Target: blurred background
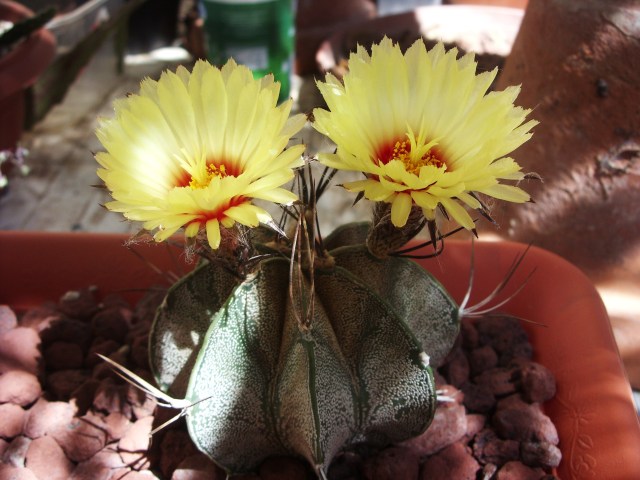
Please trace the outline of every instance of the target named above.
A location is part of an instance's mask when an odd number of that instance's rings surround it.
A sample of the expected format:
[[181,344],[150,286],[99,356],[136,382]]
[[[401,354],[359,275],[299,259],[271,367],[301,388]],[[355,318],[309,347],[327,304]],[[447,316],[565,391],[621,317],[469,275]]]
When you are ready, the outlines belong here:
[[[329,71],[340,77],[347,71],[346,58],[358,43],[367,46],[388,35],[405,48],[419,38],[430,46],[438,41],[476,55],[479,71],[500,69],[493,89],[521,83],[523,89],[516,103],[533,110],[532,117],[540,121],[532,141],[512,154],[525,170],[539,173],[544,181],[525,185],[537,203],[515,207],[496,205],[494,213],[499,225],[479,224],[481,239],[510,239],[545,247],[575,264],[589,276],[602,295],[632,386],[640,388],[640,115],[640,2],[633,0],[338,0],[25,0],[18,2],[0,0],[0,175],[0,230],[135,232],[139,227],[100,207],[109,198],[104,190],[91,187],[99,183],[93,153],[101,148],[94,135],[97,117],[112,115],[112,100],[137,90],[142,77],[158,78],[163,69],[192,64],[199,57],[220,65],[230,56],[261,74],[272,72],[282,84],[281,99],[293,97],[296,111],[307,113],[323,103],[313,82]],[[335,187],[320,206],[331,214],[321,216],[324,234],[343,222],[368,218],[370,207],[364,201],[352,208],[353,198]],[[311,155],[334,147],[308,127],[299,136]],[[3,39],[14,24],[22,24],[14,39]]]

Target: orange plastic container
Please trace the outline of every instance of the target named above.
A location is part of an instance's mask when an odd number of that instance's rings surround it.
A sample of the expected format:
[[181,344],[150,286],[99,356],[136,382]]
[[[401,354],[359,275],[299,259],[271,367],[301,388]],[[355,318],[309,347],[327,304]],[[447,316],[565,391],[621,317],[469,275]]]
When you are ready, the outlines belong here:
[[[553,370],[558,383],[557,396],[544,407],[558,429],[563,459],[556,473],[561,479],[633,480],[640,478],[640,428],[627,381],[604,306],[597,292],[585,275],[572,265],[552,253],[533,247],[527,254],[504,295],[514,291],[534,268],[534,273],[524,289],[501,309],[536,324],[524,322],[534,346],[536,360]],[[181,274],[189,268],[180,261],[181,251],[163,245],[134,247],[145,261],[122,246],[127,236],[110,234],[13,232],[0,232],[0,302],[21,310],[57,299],[68,290],[97,285],[101,294],[120,292],[133,302],[149,285],[168,284],[167,279],[152,269],[147,262],[163,270]],[[503,278],[514,258],[527,248],[522,244],[503,242],[478,242],[473,246],[467,242],[447,240],[444,252],[440,257],[419,262],[439,279],[459,302],[467,290],[472,247],[475,249],[475,279],[471,305],[486,296]]]

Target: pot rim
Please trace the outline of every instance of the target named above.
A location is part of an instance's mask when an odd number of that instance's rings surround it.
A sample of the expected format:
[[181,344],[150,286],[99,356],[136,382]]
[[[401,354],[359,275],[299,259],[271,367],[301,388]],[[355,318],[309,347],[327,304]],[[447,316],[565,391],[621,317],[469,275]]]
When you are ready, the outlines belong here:
[[[557,379],[557,396],[544,405],[545,412],[551,417],[558,431],[563,459],[556,472],[560,478],[579,480],[586,478],[636,478],[640,468],[640,427],[631,392],[604,305],[596,289],[583,272],[559,256],[535,246],[530,248],[512,279],[511,288],[505,294],[512,292],[536,269],[523,290],[504,307],[504,311],[529,321],[523,323],[535,348],[535,360],[550,369]],[[151,268],[149,263],[168,271],[184,274],[181,250],[164,244],[134,246],[135,256],[124,245],[131,235],[73,232],[0,231],[0,304],[8,304],[20,311],[43,303],[72,289],[98,285],[102,294],[119,293],[133,300],[140,298],[143,287],[168,283],[161,274]],[[475,283],[471,304],[486,296],[503,278],[515,258],[526,250],[527,245],[508,241],[481,241],[475,243],[448,238],[443,254],[433,259],[418,262],[440,280],[458,302],[463,298],[467,287],[472,248],[475,252]]]

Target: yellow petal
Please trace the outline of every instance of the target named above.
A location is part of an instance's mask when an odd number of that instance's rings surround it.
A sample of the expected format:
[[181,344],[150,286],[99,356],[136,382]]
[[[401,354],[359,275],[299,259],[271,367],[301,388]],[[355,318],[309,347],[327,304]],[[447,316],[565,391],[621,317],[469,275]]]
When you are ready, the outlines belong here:
[[[96,134],[106,150],[97,154],[98,174],[115,200],[106,204],[107,208],[120,212],[128,219],[144,222],[145,228],[155,232],[155,240],[164,240],[184,226],[186,236],[193,237],[204,227],[211,247],[217,249],[221,236],[220,228],[231,228],[236,221],[254,227],[262,220],[271,220],[266,211],[251,204],[251,198],[286,203],[294,201],[298,197],[282,187],[292,179],[295,169],[303,164],[302,155],[305,147],[300,144],[285,150],[293,135],[297,134],[306,121],[302,114],[289,118],[292,101],[277,105],[278,86],[271,78],[255,80],[249,69],[230,60],[220,70],[205,61],[197,61],[192,71],[179,66],[175,73],[165,71],[158,81],[147,79],[141,82],[140,92],[114,102],[115,118],[100,119]],[[238,199],[247,201],[237,206]]]
[[377,178],[380,185],[373,186],[366,182],[351,182],[344,186],[353,191],[364,191],[368,199],[394,198],[396,223],[400,223],[410,197],[429,216],[440,202],[457,222],[473,229],[473,223],[460,201],[472,208],[478,208],[478,203],[471,194],[475,192],[483,192],[503,200],[519,202],[525,198],[520,189],[504,184],[521,180],[524,176],[516,162],[503,157],[530,139],[535,121],[526,119],[530,111],[514,105],[520,87],[510,87],[502,91],[487,92],[498,71],[477,73],[475,57],[469,53],[458,60],[456,49],[447,51],[441,42],[428,52],[422,41],[414,42],[403,55],[398,44],[386,38],[371,47],[371,53],[361,46],[349,57],[348,70],[340,83],[331,73],[317,84],[328,108],[314,109],[314,128],[329,137],[337,146],[337,154],[321,154],[318,161],[333,168],[363,173],[372,178]]
[[217,219],[212,219],[206,222],[206,232],[208,241],[211,248],[215,250],[219,247],[221,240],[221,236],[219,223]]
[[411,210],[412,202],[411,195],[402,193],[395,196],[392,203],[391,212],[391,220],[394,226],[399,227],[399,228],[405,226]]

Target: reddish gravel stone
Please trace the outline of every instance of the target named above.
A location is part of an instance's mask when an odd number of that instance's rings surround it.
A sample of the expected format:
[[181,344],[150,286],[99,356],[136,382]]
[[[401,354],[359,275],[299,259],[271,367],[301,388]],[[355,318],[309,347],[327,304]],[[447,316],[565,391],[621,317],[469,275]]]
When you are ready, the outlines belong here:
[[497,411],[492,420],[492,423],[498,435],[503,438],[521,441],[542,441],[557,445],[559,440],[557,431],[551,420],[538,409],[534,408],[505,409]]
[[426,459],[422,468],[420,478],[422,480],[476,480],[476,476],[481,467],[467,448],[460,443],[454,443],[432,456]]
[[524,359],[531,360],[533,356],[533,349],[530,343],[526,342],[527,343],[517,343],[512,345],[500,354],[498,362],[499,366],[507,367],[511,365],[514,361]]
[[473,444],[473,451],[476,458],[483,464],[491,464],[500,466],[505,463],[519,458],[519,443],[514,440],[504,440],[499,438],[492,429],[486,428],[481,431],[474,437]]
[[516,386],[514,380],[514,370],[505,368],[492,368],[494,369],[487,370],[474,378],[474,383],[487,387],[495,397],[510,395],[516,392]]
[[91,320],[91,328],[94,336],[116,341],[122,343],[126,335],[130,328],[131,322],[132,312],[127,309],[119,307],[112,307],[103,310],[96,313]]
[[527,334],[520,324],[519,320],[508,316],[493,316],[481,319],[475,325],[479,335],[481,345],[489,345],[493,347],[498,354],[511,350],[517,345],[529,344]]
[[[419,472],[419,456],[415,450],[400,446],[398,447],[391,447],[384,450],[377,455],[369,458],[364,462],[363,469],[363,478],[366,480],[386,480],[409,479],[417,479]],[[263,476],[260,476],[265,480]]]
[[479,333],[475,325],[473,320],[467,319],[462,319],[460,326],[460,331],[462,339],[462,345],[465,349],[470,350],[477,348],[480,344],[480,338]]
[[150,433],[152,429],[153,417],[149,416],[136,421],[126,433],[118,442],[118,449],[123,460],[128,464],[132,464],[139,461],[146,456],[146,452],[149,446],[150,440]]
[[98,452],[92,457],[86,461],[78,464],[77,466],[84,465],[82,472],[83,471],[100,470],[100,467],[106,467],[110,470],[120,468],[127,467],[127,463],[123,461],[121,456],[117,451],[117,444],[111,443],[104,449]]
[[25,468],[16,467],[8,465],[4,465],[0,463],[0,480],[39,480],[29,469]]
[[45,366],[47,370],[59,370],[78,369],[83,366],[84,356],[82,348],[78,344],[67,342],[58,341],[53,343],[45,349],[43,354],[45,362]]
[[[202,454],[196,454],[186,458],[180,463],[171,476],[171,480],[226,480],[226,473],[215,465],[209,458]],[[283,480],[290,477],[277,477]]]
[[24,434],[28,437],[34,439],[51,433],[55,430],[71,422],[77,410],[74,406],[66,402],[50,402],[41,397],[32,408],[27,411],[28,416],[25,423],[24,430]]
[[6,439],[10,439],[22,434],[26,416],[26,412],[18,405],[8,403],[0,405],[0,437]]
[[93,458],[85,462],[79,463],[74,470],[68,480],[109,480],[112,475],[112,469],[93,460]]
[[9,402],[21,406],[26,406],[34,403],[40,396],[42,392],[40,384],[38,380],[34,374],[19,370],[13,370],[0,375],[0,403],[5,403]]
[[468,360],[462,349],[456,348],[448,355],[441,370],[448,382],[452,385],[459,387],[469,380],[470,368]]
[[498,472],[496,476],[496,480],[540,480],[546,473],[541,469],[536,469],[528,467],[520,462],[516,461],[512,461],[504,465]]
[[512,409],[517,409],[521,408],[525,409],[530,408],[536,408],[541,411],[539,404],[530,404],[523,399],[519,393],[517,393],[501,399],[497,402],[496,408],[497,410]]
[[261,480],[307,480],[307,470],[306,465],[299,460],[287,457],[271,457],[264,461],[259,468],[259,475]]
[[558,467],[562,458],[562,454],[559,448],[552,444],[545,442],[523,442],[520,447],[522,462],[531,467],[552,468]]
[[53,438],[49,436],[44,436],[32,441],[29,446],[26,456],[26,467],[30,469],[38,478],[49,480],[67,480],[74,468],[74,464],[67,458],[63,450]]
[[74,290],[66,292],[60,299],[58,303],[58,306],[61,311],[70,317],[81,319],[88,319],[97,312],[99,307],[96,298],[97,287],[93,286],[92,287],[84,288],[80,290]]
[[48,391],[52,393],[57,400],[62,400],[66,401],[71,398],[71,394],[84,384],[90,377],[88,372],[84,370],[74,369],[70,370],[61,370],[53,372],[47,375],[46,382]]
[[543,403],[554,397],[556,392],[556,384],[554,375],[548,369],[542,365],[534,362],[530,362],[520,368],[520,382],[523,398],[530,403]]
[[496,399],[490,387],[481,383],[480,385],[470,382],[466,382],[461,388],[464,395],[463,403],[468,410],[475,413],[482,413],[487,414],[496,406]]
[[34,374],[38,374],[41,354],[39,349],[40,339],[36,331],[30,328],[24,327],[17,327],[0,335],[0,373],[3,374],[13,370],[19,370]]
[[498,357],[494,349],[488,345],[472,350],[469,354],[469,363],[472,375],[477,375],[486,370],[492,369],[498,365]]
[[430,455],[461,439],[466,434],[467,426],[466,412],[463,406],[458,404],[454,404],[447,408],[438,408],[435,413],[432,423],[426,431],[419,436],[402,443],[404,445],[414,451],[418,456],[422,457]]
[[69,423],[65,424],[54,430],[51,434],[60,445],[65,452],[68,458],[76,462],[81,462],[90,458],[103,448],[106,443],[106,432],[102,429],[90,423],[90,419],[88,420],[81,417],[72,419]]
[[83,351],[87,351],[91,341],[91,330],[88,324],[77,319],[61,317],[60,319],[51,323],[49,327],[41,331],[40,336],[44,348],[58,341],[74,343],[80,346]]
[[132,426],[132,422],[125,416],[119,412],[112,412],[104,418],[105,429],[108,435],[109,441],[120,440]]
[[9,306],[5,305],[0,305],[0,335],[18,326],[17,318],[15,313]]

